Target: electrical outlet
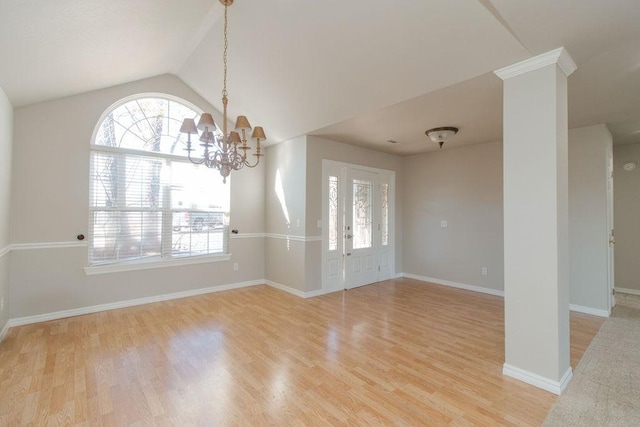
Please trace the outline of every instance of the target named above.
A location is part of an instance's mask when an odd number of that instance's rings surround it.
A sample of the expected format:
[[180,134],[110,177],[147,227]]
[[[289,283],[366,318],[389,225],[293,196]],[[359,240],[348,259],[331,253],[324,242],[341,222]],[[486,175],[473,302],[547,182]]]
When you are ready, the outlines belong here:
[[481,270],[481,274],[485,276],[488,274],[488,270],[487,267],[482,267]]
[[239,264],[237,263],[233,263],[233,270],[235,271],[239,270]]
[[4,296],[0,298],[0,312],[4,310]]
[[441,228],[447,228],[448,226],[448,221],[446,220],[442,220],[440,223]]

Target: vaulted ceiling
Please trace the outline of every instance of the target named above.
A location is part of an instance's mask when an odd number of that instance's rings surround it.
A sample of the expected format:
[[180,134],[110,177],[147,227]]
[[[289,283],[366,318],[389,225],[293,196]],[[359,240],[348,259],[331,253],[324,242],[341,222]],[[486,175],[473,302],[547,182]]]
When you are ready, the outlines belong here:
[[[569,79],[569,108],[570,128],[606,122],[618,143],[640,142],[640,24],[640,9],[637,0],[411,0],[400,2],[377,0],[236,0],[229,10],[229,115],[246,114],[254,125],[263,124],[270,142],[279,142],[305,133],[403,155],[437,149],[424,135],[426,128],[457,125],[461,130],[446,148],[502,139],[502,83],[491,71],[564,45],[579,67]],[[83,0],[5,0],[0,3],[0,85],[15,106],[21,106],[165,73],[174,73],[215,106],[221,108],[222,64],[222,6],[218,0]]]

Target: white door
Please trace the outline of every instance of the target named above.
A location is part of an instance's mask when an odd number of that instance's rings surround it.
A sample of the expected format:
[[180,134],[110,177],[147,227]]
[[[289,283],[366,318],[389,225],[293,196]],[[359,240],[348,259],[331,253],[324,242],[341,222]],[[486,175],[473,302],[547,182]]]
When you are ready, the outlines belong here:
[[394,206],[395,174],[391,171],[370,168],[323,159],[322,228],[322,274],[323,288],[327,293],[352,288],[392,278],[394,274]]
[[378,174],[373,172],[349,168],[347,172],[347,181],[344,228],[345,274],[345,288],[349,289],[378,281],[378,273],[379,269],[378,254],[380,235],[377,229],[379,222],[379,208],[380,203],[377,196],[378,184]]

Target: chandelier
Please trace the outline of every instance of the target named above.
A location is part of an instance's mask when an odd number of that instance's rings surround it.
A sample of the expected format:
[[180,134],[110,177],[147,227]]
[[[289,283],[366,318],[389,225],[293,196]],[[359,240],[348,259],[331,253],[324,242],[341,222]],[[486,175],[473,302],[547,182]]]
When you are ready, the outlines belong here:
[[[211,113],[202,113],[196,127],[194,119],[184,119],[179,132],[187,134],[187,151],[189,160],[195,164],[203,164],[209,168],[218,170],[223,179],[224,184],[232,170],[239,170],[246,166],[252,168],[257,166],[262,156],[260,143],[266,139],[263,127],[257,126],[252,129],[246,116],[238,116],[235,125],[235,130],[227,133],[227,62],[228,40],[228,6],[233,5],[233,0],[219,0],[224,6],[224,47],[223,56],[224,74],[222,95],[223,113],[222,134],[218,131]],[[191,134],[198,135],[204,150],[202,157],[194,160],[191,153],[196,150],[191,146]],[[256,142],[256,151],[253,155],[256,159],[253,165],[248,159],[248,151],[253,148],[247,143],[247,137],[249,133]]]

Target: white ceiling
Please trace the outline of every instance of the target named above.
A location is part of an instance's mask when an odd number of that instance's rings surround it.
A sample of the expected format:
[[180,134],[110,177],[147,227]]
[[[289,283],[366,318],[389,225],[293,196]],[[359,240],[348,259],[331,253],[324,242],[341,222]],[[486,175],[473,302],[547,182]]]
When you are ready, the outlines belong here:
[[201,42],[202,37],[221,15],[220,3],[209,0],[53,0],[0,0],[0,85],[15,107],[106,87],[177,70],[184,62],[195,46]]
[[[569,78],[569,111],[571,128],[607,122],[617,143],[640,142],[640,24],[639,0],[406,0],[399,2],[376,0],[329,0],[304,2],[297,0],[236,0],[230,10],[229,84],[230,114],[247,114],[254,125],[263,125],[272,144],[306,133],[404,155],[438,148],[423,134],[428,127],[458,126],[461,130],[444,148],[502,139],[501,82],[491,71],[564,45],[580,68]],[[1,0],[0,7],[0,85],[16,107],[169,72],[175,73],[219,109],[222,80],[222,7],[218,0],[83,0]]]

